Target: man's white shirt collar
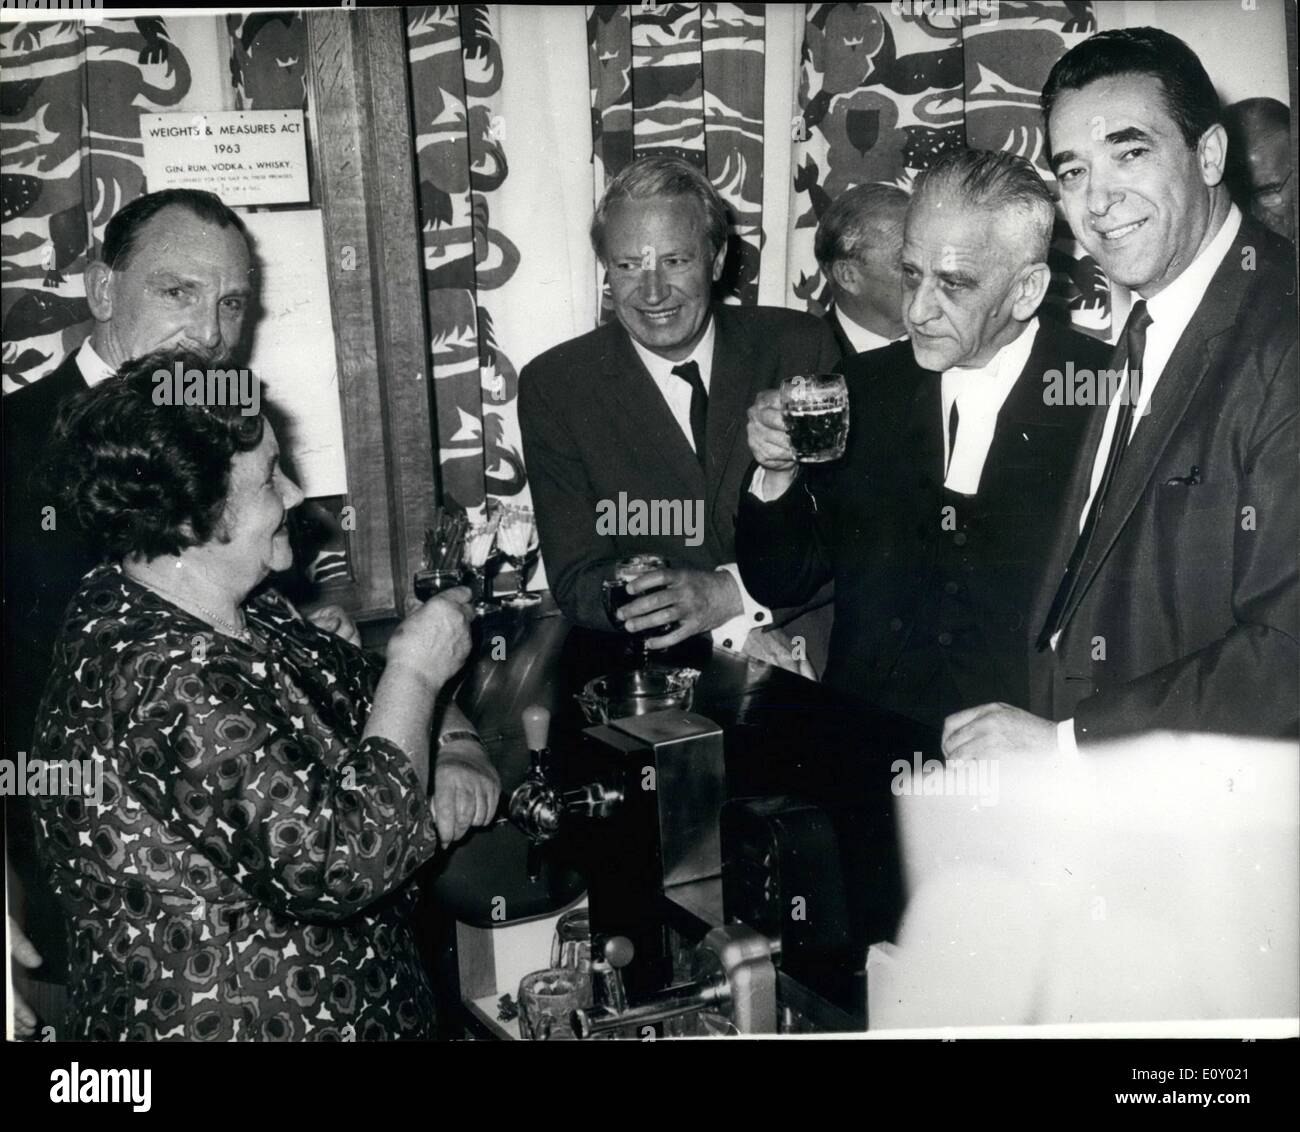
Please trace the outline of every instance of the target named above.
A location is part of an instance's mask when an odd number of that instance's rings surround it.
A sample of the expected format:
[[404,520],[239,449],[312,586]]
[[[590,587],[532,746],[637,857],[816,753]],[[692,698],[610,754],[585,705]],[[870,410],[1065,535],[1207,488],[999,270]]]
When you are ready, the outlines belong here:
[[890,339],[861,325],[854,320],[843,310],[837,306],[834,309],[836,317],[844,334],[857,353],[861,353],[885,347],[896,341],[900,341],[905,335],[897,339]]
[[[1003,347],[984,366],[967,368],[957,367],[944,371],[941,378],[941,423],[944,450],[945,486],[954,491],[969,495],[976,494],[1001,409],[1028,362],[1039,328],[1039,321],[1037,316],[1026,325],[1017,338]],[[959,418],[955,449],[950,460],[948,422],[954,401],[957,405]]]
[[666,395],[668,391],[686,390],[687,418],[686,432],[689,439],[689,386],[671,370],[690,361],[695,361],[699,369],[701,380],[706,393],[710,391],[712,364],[716,334],[716,322],[710,313],[707,329],[691,354],[680,362],[674,362],[646,348],[629,335],[631,343],[649,373],[669,401],[671,408],[674,400]]
[[100,357],[91,344],[89,336],[83,343],[76,355],[76,364],[84,380],[89,387],[93,387],[113,376],[115,372],[112,367]]
[[1183,272],[1165,288],[1146,302],[1154,326],[1166,320],[1178,319],[1185,328],[1237,235],[1242,221],[1242,215],[1236,204],[1230,204],[1229,211],[1219,231]]
[[[1242,221],[1241,211],[1233,204],[1219,231],[1187,268],[1170,284],[1145,302],[1152,321],[1148,330],[1132,423],[1133,432],[1147,412],[1155,388],[1173,351],[1202,301],[1211,282],[1237,237]],[[1110,446],[1103,440],[1103,448],[1108,451]]]

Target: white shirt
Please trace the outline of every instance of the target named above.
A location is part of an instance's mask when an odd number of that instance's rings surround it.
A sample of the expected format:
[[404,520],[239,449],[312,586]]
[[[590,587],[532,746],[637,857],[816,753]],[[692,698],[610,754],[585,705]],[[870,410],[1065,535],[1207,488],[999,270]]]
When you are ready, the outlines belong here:
[[[662,396],[691,449],[696,450],[690,421],[691,386],[672,370],[693,360],[697,365],[705,393],[710,391],[716,327],[711,317],[706,332],[690,355],[680,362],[671,361],[647,349],[631,338],[632,345]],[[731,575],[738,589],[742,603],[742,612],[711,631],[714,646],[739,652],[753,627],[763,627],[773,623],[770,610],[753,599],[742,582],[737,565],[732,561],[716,568]]]
[[[1188,326],[1238,233],[1242,218],[1240,210],[1233,204],[1220,230],[1193,261],[1175,280],[1146,302],[1151,321],[1146,333],[1142,370],[1139,375],[1139,396],[1134,404],[1130,440],[1144,417],[1149,413],[1153,392],[1179,340]],[[1103,432],[1094,459],[1089,494],[1079,518],[1078,528],[1081,533],[1105,468],[1122,399],[1116,396],[1108,406]],[[1078,753],[1072,718],[1057,724],[1058,747],[1065,754]],[[1059,630],[1050,641],[1054,651],[1061,634]]]
[[891,339],[876,333],[853,320],[844,310],[837,306],[833,309],[843,332],[857,353],[861,353],[885,347],[896,341],[900,341],[907,336],[903,335],[896,339]]
[[[976,494],[994,434],[1000,411],[1026,365],[1039,329],[1039,321],[1035,317],[1022,330],[1017,338],[1000,349],[991,360],[981,367],[958,367],[944,371],[941,378],[942,413],[940,421],[944,447],[945,487],[968,496]],[[949,452],[949,418],[954,402],[958,411],[955,451]]]
[[76,363],[84,379],[89,387],[93,387],[113,376],[115,371],[98,354],[92,347],[90,338],[88,336],[76,354]]

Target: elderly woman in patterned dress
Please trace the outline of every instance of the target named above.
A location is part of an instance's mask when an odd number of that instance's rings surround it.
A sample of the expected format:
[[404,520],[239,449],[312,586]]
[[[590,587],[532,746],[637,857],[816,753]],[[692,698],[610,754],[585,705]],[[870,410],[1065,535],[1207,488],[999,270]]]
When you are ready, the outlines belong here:
[[[435,705],[469,653],[467,591],[454,591],[426,603],[398,625],[383,662],[305,620],[264,580],[293,561],[285,520],[303,493],[280,467],[277,437],[270,421],[239,409],[154,404],[155,371],[206,366],[185,355],[165,354],[138,361],[76,400],[59,421],[56,474],[65,505],[99,538],[109,560],[86,575],[67,612],[37,724],[35,755],[48,761],[89,760],[102,776],[101,805],[71,795],[37,800],[38,843],[69,923],[72,963],[69,1015],[60,1039],[362,1040],[431,1036],[433,999],[407,920],[415,901],[414,873],[438,848],[494,817],[500,781],[462,714]],[[440,740],[429,800],[430,736],[436,722]]]

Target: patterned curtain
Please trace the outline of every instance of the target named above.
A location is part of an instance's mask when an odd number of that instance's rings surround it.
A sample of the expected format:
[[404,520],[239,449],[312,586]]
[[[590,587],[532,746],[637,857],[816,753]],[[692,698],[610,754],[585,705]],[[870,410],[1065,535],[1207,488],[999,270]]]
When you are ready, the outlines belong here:
[[[955,147],[1002,149],[1030,159],[1050,185],[1055,183],[1046,158],[1038,95],[1052,65],[1065,51],[1097,30],[1090,0],[1033,0],[997,4],[997,19],[945,14],[945,5],[899,4],[808,4],[800,69],[793,172],[795,199],[789,222],[789,302],[821,314],[830,293],[813,255],[813,234],[824,208],[844,190],[860,183],[883,182],[907,187],[916,174]],[[1054,279],[1047,300],[1082,329],[1104,336],[1110,332],[1110,288],[1097,263],[1077,249],[1060,214],[1050,262]]]
[[518,372],[498,342],[494,327],[497,305],[492,294],[511,279],[519,264],[519,250],[492,221],[496,195],[509,173],[501,102],[502,62],[496,31],[500,16],[495,5],[407,7],[408,58],[425,274],[425,295],[433,369],[443,497],[466,508],[481,508],[490,496],[520,496],[525,486],[516,410]]
[[[699,165],[732,208],[733,224],[727,271],[721,285],[726,301],[751,304],[757,302],[763,203],[764,6],[760,4],[638,4],[588,7],[589,75],[592,101],[593,201],[598,201],[610,179],[634,158],[655,151],[675,153]],[[602,301],[602,319],[610,316],[608,301]]]

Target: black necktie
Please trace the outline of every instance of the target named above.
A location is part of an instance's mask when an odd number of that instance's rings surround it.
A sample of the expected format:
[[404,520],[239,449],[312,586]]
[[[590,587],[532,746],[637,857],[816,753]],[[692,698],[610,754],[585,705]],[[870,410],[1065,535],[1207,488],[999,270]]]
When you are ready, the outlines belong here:
[[945,470],[945,481],[951,468],[952,459],[955,452],[955,440],[959,421],[958,402],[954,399],[949,415],[948,424],[948,458]]
[[700,464],[704,466],[707,437],[707,394],[704,388],[697,363],[692,360],[673,367],[671,372],[689,385],[691,389],[690,424],[696,454]]
[[1106,462],[1083,527],[1079,535],[1054,599],[1045,624],[1037,639],[1037,648],[1041,651],[1049,646],[1052,636],[1056,633],[1075,586],[1078,574],[1089,549],[1096,525],[1130,439],[1135,402],[1139,395],[1146,331],[1152,322],[1144,301],[1140,300],[1133,305],[1125,327],[1126,375],[1120,396],[1121,400]]

